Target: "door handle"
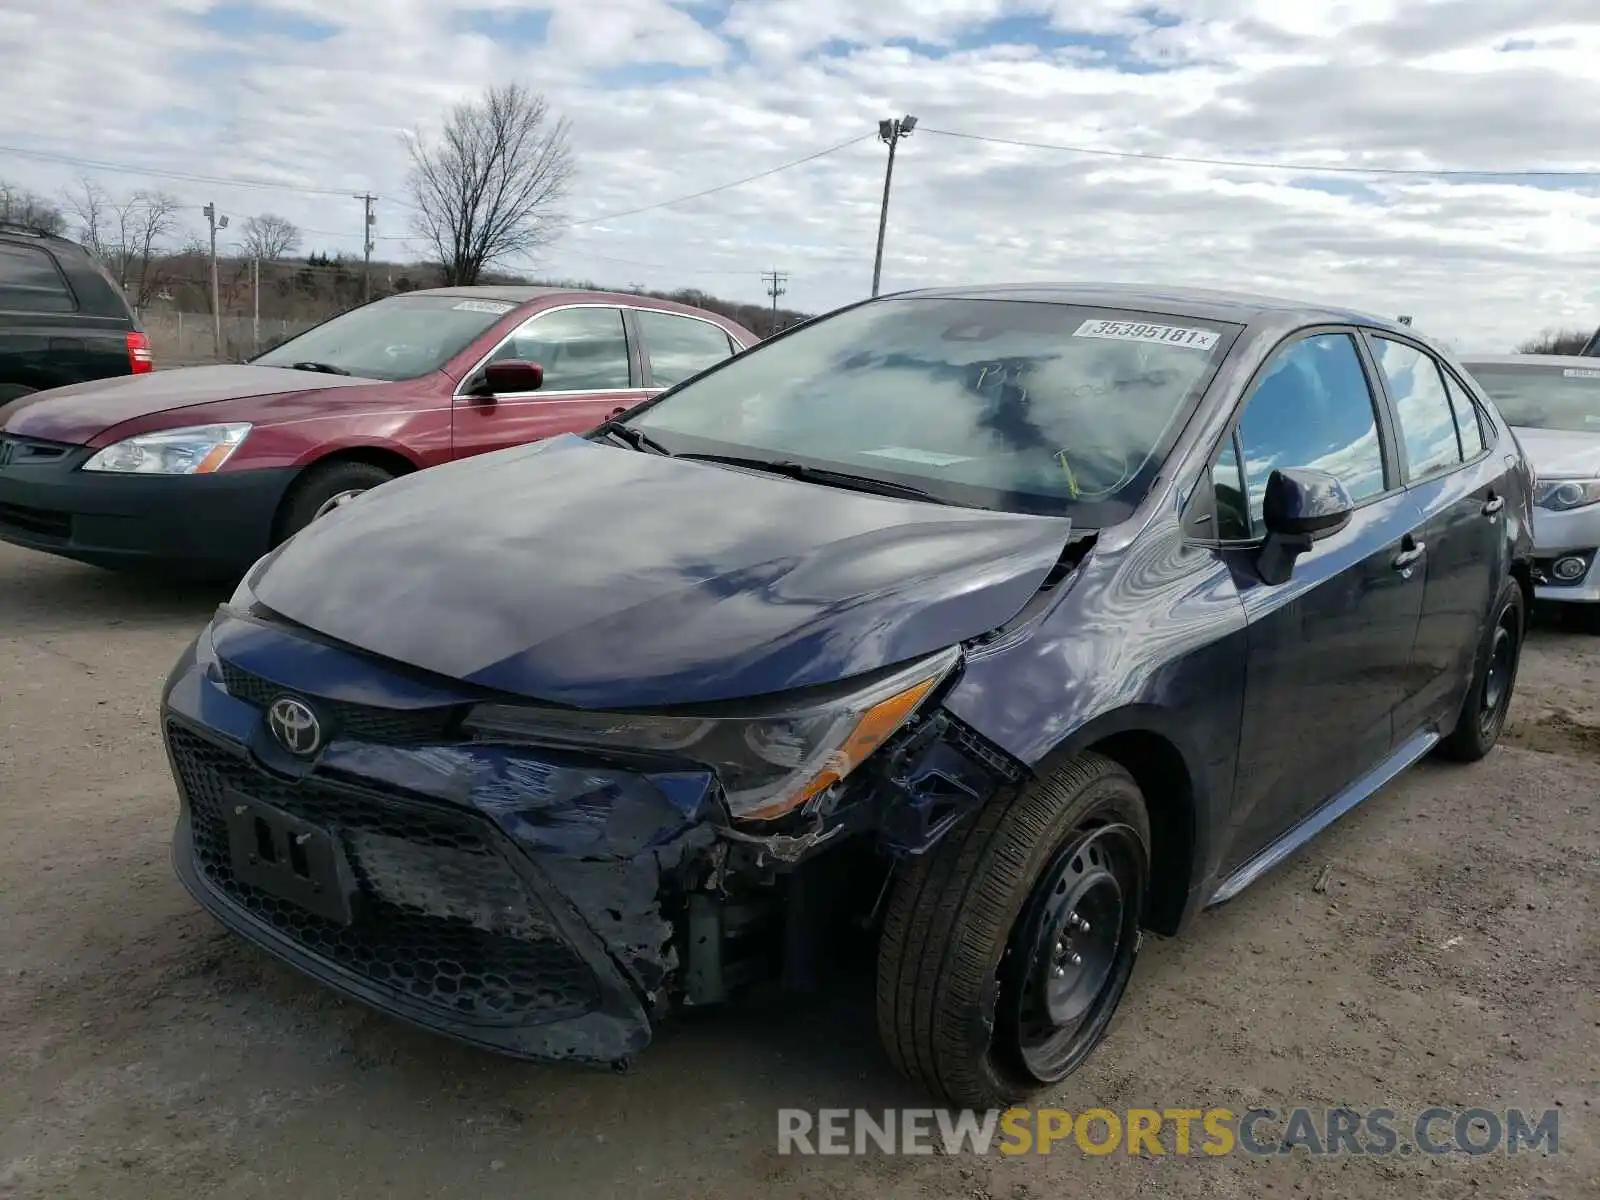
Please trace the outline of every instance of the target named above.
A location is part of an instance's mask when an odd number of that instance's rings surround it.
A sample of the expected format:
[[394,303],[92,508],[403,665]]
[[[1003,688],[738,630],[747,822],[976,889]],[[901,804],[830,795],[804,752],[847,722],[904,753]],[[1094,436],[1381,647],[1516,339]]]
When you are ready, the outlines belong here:
[[1505,502],[1503,497],[1491,493],[1489,497],[1482,507],[1481,511],[1484,516],[1492,516],[1500,512],[1504,507]]
[[1410,547],[1401,551],[1392,561],[1393,568],[1400,571],[1407,571],[1423,558],[1426,550],[1426,542],[1417,542]]

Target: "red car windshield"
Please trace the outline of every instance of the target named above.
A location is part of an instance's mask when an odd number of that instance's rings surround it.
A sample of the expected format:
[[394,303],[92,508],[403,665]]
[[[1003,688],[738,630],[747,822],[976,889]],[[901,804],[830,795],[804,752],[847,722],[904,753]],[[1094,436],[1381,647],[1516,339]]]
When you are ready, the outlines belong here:
[[250,360],[258,365],[284,367],[311,364],[317,369],[381,380],[415,379],[438,370],[518,305],[507,301],[447,295],[401,295],[380,300],[342,314]]

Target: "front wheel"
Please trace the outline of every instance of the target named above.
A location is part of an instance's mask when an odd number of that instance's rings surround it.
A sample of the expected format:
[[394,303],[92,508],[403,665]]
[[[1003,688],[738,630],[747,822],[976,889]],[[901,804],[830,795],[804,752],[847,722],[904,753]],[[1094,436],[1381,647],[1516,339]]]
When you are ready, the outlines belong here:
[[1053,774],[995,802],[902,873],[891,892],[879,950],[876,1003],[880,1035],[897,1069],[955,1107],[984,1109],[1009,1107],[1064,1079],[1084,1061],[1102,1038],[1129,982],[1137,953],[1149,872],[1149,821],[1143,797],[1131,776],[1112,760],[1090,752]]
[[1515,685],[1526,621],[1523,591],[1515,578],[1506,582],[1494,608],[1494,619],[1485,643],[1480,649],[1469,690],[1455,727],[1439,744],[1441,757],[1461,762],[1476,762],[1485,757],[1496,744],[1505,724]]
[[392,472],[375,464],[353,460],[334,460],[312,466],[294,483],[286,500],[279,523],[277,540],[282,542],[319,518],[394,477]]

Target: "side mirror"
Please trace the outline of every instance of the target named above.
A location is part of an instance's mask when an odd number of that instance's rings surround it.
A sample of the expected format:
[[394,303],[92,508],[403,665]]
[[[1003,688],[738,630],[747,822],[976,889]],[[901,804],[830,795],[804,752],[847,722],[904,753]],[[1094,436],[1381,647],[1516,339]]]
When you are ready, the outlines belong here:
[[1258,570],[1264,582],[1274,586],[1288,580],[1296,559],[1318,541],[1337,532],[1348,524],[1354,510],[1354,503],[1343,483],[1331,474],[1313,469],[1295,468],[1274,470],[1268,479],[1263,504],[1263,517],[1267,535],[1258,559]]
[[543,368],[539,363],[517,360],[500,360],[488,364],[484,370],[484,390],[488,395],[513,394],[538,390],[543,384]]

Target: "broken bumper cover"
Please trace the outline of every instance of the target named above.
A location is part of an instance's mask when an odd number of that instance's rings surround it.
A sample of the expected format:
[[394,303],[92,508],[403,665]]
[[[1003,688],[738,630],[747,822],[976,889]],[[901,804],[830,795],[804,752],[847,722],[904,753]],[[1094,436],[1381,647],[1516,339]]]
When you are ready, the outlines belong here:
[[[677,804],[647,777],[528,759],[505,747],[415,743],[424,726],[417,709],[397,723],[394,712],[332,700],[217,660],[209,629],[174,670],[163,701],[163,731],[181,802],[174,842],[175,872],[195,899],[230,929],[333,989],[418,1026],[513,1057],[601,1066],[621,1063],[647,1046],[674,971],[673,928],[660,909],[662,877],[715,837],[698,810],[710,783],[674,776]],[[332,717],[336,730],[318,758],[297,777],[277,768],[266,740],[263,709],[276,694],[296,695]],[[258,862],[257,849],[288,864],[288,842],[307,839],[314,895],[297,894]]]

